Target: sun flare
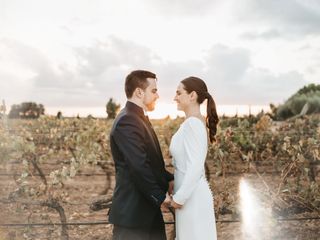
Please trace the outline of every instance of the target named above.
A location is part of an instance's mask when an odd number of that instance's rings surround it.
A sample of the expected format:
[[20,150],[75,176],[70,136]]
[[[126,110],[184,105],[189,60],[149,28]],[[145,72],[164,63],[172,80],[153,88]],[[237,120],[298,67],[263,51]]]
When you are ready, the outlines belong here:
[[262,203],[254,192],[253,188],[249,185],[248,181],[243,178],[240,181],[239,191],[240,199],[240,206],[242,226],[241,226],[243,237],[242,239],[249,240],[259,240],[266,239],[266,236],[272,234],[272,222],[273,224],[272,218],[269,213],[268,210],[262,207]]

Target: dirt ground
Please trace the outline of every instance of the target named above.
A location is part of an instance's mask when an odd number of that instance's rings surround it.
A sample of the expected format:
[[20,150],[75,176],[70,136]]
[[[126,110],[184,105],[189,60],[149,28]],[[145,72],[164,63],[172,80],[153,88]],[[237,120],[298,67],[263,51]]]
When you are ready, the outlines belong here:
[[[272,240],[313,240],[320,239],[320,220],[290,221],[278,221],[272,218],[265,222],[257,224],[261,220],[252,218],[249,222],[249,226],[253,227],[256,235],[251,235],[246,232],[246,226],[244,226],[244,222],[240,222],[241,216],[237,215],[234,210],[231,213],[228,208],[221,214],[217,215],[217,231],[219,240],[252,240]],[[107,221],[107,209],[95,212],[89,209],[90,203],[95,199],[100,198],[99,194],[104,190],[105,182],[105,176],[101,175],[93,175],[104,173],[98,168],[87,168],[82,171],[80,175],[66,181],[64,187],[56,192],[64,197],[65,201],[61,203],[64,208],[68,223],[91,222]],[[17,192],[17,186],[13,177],[5,174],[19,173],[19,164],[13,164],[0,167],[0,204],[1,208],[0,217],[0,224],[19,223],[60,223],[58,213],[54,210],[40,206],[23,195]],[[234,202],[234,209],[241,200],[239,193],[239,183],[241,178],[245,178],[260,205],[268,213],[268,201],[271,201],[266,195],[266,187],[261,178],[254,174],[237,175],[231,175],[224,178],[212,175],[210,183],[215,199],[215,208],[221,207],[222,192],[228,192],[228,199]],[[49,225],[51,226],[36,226],[0,227],[0,240],[4,239],[8,240],[21,239],[60,239],[60,226]],[[93,225],[68,226],[69,239],[85,239],[104,240],[111,239],[112,225],[107,224]],[[279,179],[271,175],[267,175],[262,178],[272,190],[277,186]],[[168,240],[174,238],[174,224],[166,224]],[[319,216],[317,213],[303,213],[299,215],[289,216],[291,218]],[[173,215],[169,212],[164,212],[165,221],[169,222],[173,221]],[[28,184],[39,183],[39,177],[36,176],[28,178]],[[41,165],[47,171],[53,167],[50,165]],[[227,191],[224,187],[223,181],[226,181]],[[253,211],[256,211],[255,206],[252,206]],[[110,196],[112,191],[108,191]]]

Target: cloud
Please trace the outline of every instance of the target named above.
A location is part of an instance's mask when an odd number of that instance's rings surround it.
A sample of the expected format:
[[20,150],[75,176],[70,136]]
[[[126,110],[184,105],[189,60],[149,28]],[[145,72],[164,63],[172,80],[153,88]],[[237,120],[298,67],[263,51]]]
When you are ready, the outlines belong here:
[[280,74],[276,74],[267,69],[257,68],[251,65],[251,53],[248,49],[242,48],[234,48],[220,44],[216,44],[207,51],[202,61],[169,62],[165,64],[161,64],[157,70],[161,77],[159,81],[160,98],[162,97],[172,101],[178,83],[183,79],[191,75],[202,78],[207,84],[209,90],[216,99],[218,104],[248,104],[255,105],[259,104],[264,105],[271,103],[279,103],[283,101],[304,85],[306,84],[303,75],[296,71],[292,71]]
[[0,40],[0,42],[1,46],[6,48],[6,49],[11,51],[11,60],[15,62],[25,66],[31,69],[35,69],[42,68],[43,66],[43,60],[47,61],[45,56],[36,48],[35,48],[16,40],[7,38],[4,38]]
[[58,62],[58,64],[48,58],[39,49],[12,39],[1,40],[0,45],[5,46],[10,53],[11,61],[18,65],[20,69],[26,69],[30,72],[29,76],[22,77],[24,82],[29,82],[28,95],[30,99],[36,99],[46,105],[53,106],[60,104],[68,106],[94,106],[105,103],[109,97],[115,97],[124,101],[125,95],[123,89],[124,80],[126,75],[131,71],[135,69],[153,69],[158,65],[161,59],[149,49],[133,42],[124,40],[111,36],[104,41],[97,41],[90,46],[76,47],[72,51],[76,61],[75,65],[68,62]]
[[296,71],[292,71],[281,74],[276,74],[267,69],[257,68],[251,64],[251,53],[248,49],[242,48],[233,48],[225,45],[217,44],[212,47],[207,53],[204,59],[205,69],[203,73],[204,78],[212,95],[216,97],[218,102],[222,104],[252,104],[250,105],[260,104],[264,105],[272,102],[277,103],[281,102],[292,94],[306,83],[302,74]]
[[207,14],[210,14],[219,3],[219,1],[215,0],[196,0],[198,1],[190,0],[155,0],[151,1],[143,1],[143,4],[147,6],[150,11],[154,12],[155,15],[170,16],[174,17],[185,16],[198,16],[200,17]]
[[[40,50],[36,48],[18,41],[10,39],[2,39],[0,42],[0,46],[6,50],[5,62],[3,69],[0,69],[1,83],[0,85],[6,85],[6,87],[1,88],[0,94],[4,97],[11,100],[10,103],[19,103],[17,101],[35,101],[54,106],[58,104],[67,105],[80,105],[85,104],[86,101],[90,104],[90,100],[86,100],[83,97],[87,94],[92,94],[96,91],[88,84],[88,79],[84,78],[78,72],[74,71],[68,63],[60,63],[57,65],[52,61]],[[15,89],[15,92],[9,92],[4,89]],[[9,70],[5,70],[4,68],[10,66]],[[96,100],[94,96],[92,98]]]
[[[244,34],[245,37],[254,39],[258,37],[267,39],[280,37],[279,35],[286,37],[305,37],[305,35],[320,35],[320,2],[315,0],[306,1],[302,0],[287,0],[275,1],[253,0],[243,0],[239,6],[234,1],[235,19],[237,22],[241,22],[245,24],[251,24],[255,29]],[[257,31],[257,26],[261,30]]]
[[74,49],[74,52],[78,60],[78,70],[83,74],[89,76],[98,76],[104,73],[108,69],[113,67],[122,66],[126,66],[130,67],[132,66],[149,67],[155,62],[161,59],[149,49],[145,47],[130,41],[127,41],[111,36],[104,41],[98,41],[93,45],[89,47],[79,47]]
[[[105,41],[97,41],[92,45],[88,47],[78,47],[73,50],[77,60],[77,65],[76,70],[78,75],[86,79],[103,99],[110,97],[116,97],[121,100],[125,100],[124,87],[124,79],[129,72],[135,69],[146,69],[152,71],[158,63],[162,61],[155,53],[146,47],[142,46],[131,41],[127,41],[110,35]],[[117,96],[113,95],[117,92]]]
[[[264,104],[281,102],[299,88],[305,84],[303,77],[300,73],[295,71],[277,75],[266,69],[258,69],[251,65],[251,52],[244,48],[235,48],[220,44],[213,45],[200,60],[192,60],[177,62],[163,60],[150,49],[133,42],[109,36],[105,41],[97,41],[90,46],[78,47],[73,49],[73,53],[76,60],[75,65],[65,62],[61,62],[57,65],[43,54],[40,50],[17,41],[5,40],[0,43],[12,49],[11,60],[33,73],[25,78],[6,74],[0,67],[0,75],[12,80],[12,89],[19,89],[19,82],[23,81],[29,85],[23,90],[28,92],[28,99],[51,107],[96,107],[100,105],[102,109],[110,96],[121,102],[125,102],[124,85],[124,79],[129,72],[136,69],[145,69],[157,73],[160,101],[172,103],[176,88],[180,81],[186,77],[193,75],[202,78],[207,84],[210,91],[216,99],[218,104]],[[0,87],[4,85],[1,79]]]
[[247,74],[244,82],[242,87],[239,92],[242,101],[253,104],[259,103],[264,104],[273,102],[274,103],[280,103],[286,100],[300,88],[304,86],[307,82],[305,81],[304,76],[300,73],[296,71],[292,71],[276,75],[267,69],[257,68],[255,69],[251,69]]
[[11,57],[10,61],[21,68],[26,69],[30,72],[30,76],[25,76],[25,80],[27,80],[36,87],[43,88],[51,88],[56,89],[65,88],[63,89],[70,88],[81,87],[83,83],[77,79],[74,78],[74,75],[68,67],[68,66],[62,63],[56,67],[54,64],[41,50],[16,40],[10,39],[2,39],[0,42],[1,45],[6,47],[9,52]]
[[307,83],[301,73],[295,71],[283,73],[278,75],[266,69],[262,69],[250,68],[244,75],[241,81],[224,84],[214,83],[209,82],[209,89],[211,89],[212,95],[216,97],[219,104],[227,104],[234,105],[232,104],[255,105],[268,105],[269,103],[273,103],[277,104],[283,102],[299,89]]
[[242,34],[241,35],[242,38],[252,40],[259,39],[263,39],[267,40],[281,38],[281,33],[277,30],[273,29],[269,29],[271,30],[268,30],[260,32],[246,32]]
[[212,47],[207,53],[205,59],[206,62],[208,75],[213,76],[215,80],[222,83],[233,82],[237,82],[241,80],[247,70],[250,66],[250,53],[248,49],[240,48],[231,48],[221,44],[217,44]]

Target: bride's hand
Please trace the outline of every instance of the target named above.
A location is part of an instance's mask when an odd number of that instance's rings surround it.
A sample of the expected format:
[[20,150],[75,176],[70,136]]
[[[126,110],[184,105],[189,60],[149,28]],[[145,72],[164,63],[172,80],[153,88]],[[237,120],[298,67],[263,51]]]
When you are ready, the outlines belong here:
[[171,207],[173,207],[175,209],[181,209],[183,205],[181,205],[177,203],[172,199],[171,202]]
[[172,195],[173,194],[174,184],[174,180],[173,180],[169,182],[169,186],[168,191],[169,195]]

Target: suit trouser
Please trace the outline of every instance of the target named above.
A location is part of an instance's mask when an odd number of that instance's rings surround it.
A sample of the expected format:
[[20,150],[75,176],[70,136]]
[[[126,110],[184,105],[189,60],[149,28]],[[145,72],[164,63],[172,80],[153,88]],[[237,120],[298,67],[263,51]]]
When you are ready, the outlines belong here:
[[166,240],[165,226],[161,227],[163,228],[158,227],[150,228],[128,228],[115,225],[114,224],[113,233],[113,240]]
[[123,227],[118,225],[114,225],[113,232],[113,236],[112,240],[166,240],[166,237],[165,226],[161,212],[159,212],[155,218],[153,223],[151,227],[149,228],[133,228]]

